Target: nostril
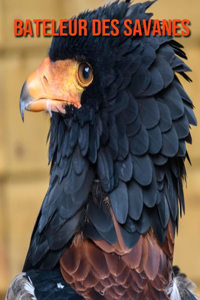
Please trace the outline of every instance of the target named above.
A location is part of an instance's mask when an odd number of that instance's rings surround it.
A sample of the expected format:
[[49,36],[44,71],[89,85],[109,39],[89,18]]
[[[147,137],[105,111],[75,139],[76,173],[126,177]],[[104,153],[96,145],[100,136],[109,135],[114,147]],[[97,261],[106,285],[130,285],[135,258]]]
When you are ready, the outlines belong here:
[[45,84],[48,84],[48,80],[46,76],[44,74],[43,79]]

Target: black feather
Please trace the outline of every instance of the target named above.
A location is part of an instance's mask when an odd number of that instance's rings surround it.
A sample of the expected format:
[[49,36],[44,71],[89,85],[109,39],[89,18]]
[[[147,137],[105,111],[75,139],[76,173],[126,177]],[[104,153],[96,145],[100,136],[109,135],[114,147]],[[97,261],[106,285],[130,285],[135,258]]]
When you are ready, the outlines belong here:
[[126,124],[132,124],[136,119],[138,115],[138,108],[136,100],[129,94],[126,95],[129,97],[129,102],[128,106],[122,113],[124,120]]
[[189,133],[189,124],[188,119],[185,113],[184,116],[177,120],[173,122],[173,124],[177,133],[179,139],[183,139],[187,137]]
[[175,54],[173,50],[170,46],[170,45],[166,43],[164,44],[158,49],[157,53],[161,56],[170,64],[171,64],[175,56]]
[[166,235],[166,231],[162,226],[160,221],[157,215],[157,212],[155,208],[152,213],[152,218],[151,223],[152,221],[152,227],[157,237],[159,242],[161,243],[159,244],[163,244],[165,240]]
[[182,99],[179,93],[172,83],[169,88],[165,91],[162,94],[161,99],[168,107],[171,113],[172,119],[175,120],[183,116],[184,112],[184,107]]
[[104,190],[104,191],[108,192],[110,189],[110,182],[109,167],[107,163],[107,160],[105,155],[103,151],[102,152],[101,148],[98,154],[97,165],[97,169],[98,175],[101,181],[102,186]]
[[115,125],[114,124],[110,131],[108,146],[110,150],[110,152],[114,160],[116,160],[116,159],[118,155],[119,150],[118,147],[118,137],[117,126]]
[[143,99],[139,99],[138,102],[139,112],[141,120],[144,125],[146,129],[150,129],[156,126],[158,123],[160,119],[160,113],[158,105],[156,101],[153,97],[148,97],[150,98]]
[[151,75],[148,70],[148,69],[143,66],[142,65],[139,69],[132,77],[131,92],[132,92],[134,97],[137,96],[135,97],[142,95],[145,90],[146,90],[149,85],[151,81]]
[[149,147],[149,137],[146,130],[144,126],[142,125],[138,133],[130,139],[130,150],[132,154],[137,155],[142,155],[146,153]]
[[191,70],[179,57],[175,56],[171,64],[172,69],[173,67],[174,72],[190,72]]
[[131,180],[132,176],[132,171],[133,167],[132,164],[131,155],[129,154],[125,161],[121,162],[117,162],[116,165],[118,169],[119,177],[122,181],[127,182],[130,180]]
[[161,75],[163,80],[164,86],[165,89],[173,80],[174,78],[174,73],[170,65],[169,66],[169,62],[164,59],[161,55],[157,54],[156,59],[154,63],[154,67],[157,68]]
[[137,156],[132,156],[133,170],[133,177],[137,182],[143,186],[146,186],[150,184],[152,180],[152,171],[153,173],[151,161],[148,155],[147,154],[141,157]]
[[150,45],[146,44],[141,55],[142,59],[142,63],[148,68],[152,65],[155,60],[156,56],[156,54],[154,50]]
[[181,157],[185,157],[186,155],[186,146],[185,141],[180,140],[179,143],[179,147],[177,155]]
[[89,203],[87,215],[94,226],[97,230],[97,231],[106,232],[110,230],[113,226],[111,215],[109,215],[108,210],[106,214],[105,211],[106,207],[104,208],[102,207],[106,205],[103,203],[98,207],[92,201]]
[[141,186],[136,183],[135,181],[131,181],[128,186],[128,195],[129,205],[129,209],[128,213],[130,217],[134,220],[139,220],[142,212],[143,206],[143,195]]
[[153,172],[153,176],[152,181],[150,185],[144,188],[143,189],[143,200],[144,204],[148,207],[154,207],[156,203],[157,199],[157,184],[156,179],[155,172]]
[[161,225],[162,223],[163,228],[166,228],[168,224],[170,216],[169,206],[166,198],[164,194],[163,193],[159,193],[159,196],[160,200],[158,205],[157,206],[160,219]]
[[137,221],[135,221],[135,225],[138,233],[142,234],[146,233],[151,225],[152,221],[151,218],[152,218],[151,214],[152,216],[152,211],[145,206],[144,205],[142,212],[141,218]]
[[160,119],[159,126],[162,133],[165,132],[167,132],[172,126],[172,119],[171,114],[169,109],[165,103],[161,101],[157,101],[160,112]]
[[85,156],[87,153],[89,145],[89,125],[87,124],[85,124],[84,127],[80,128],[79,131],[79,136],[78,140],[80,147],[82,155]]
[[160,73],[158,69],[153,64],[149,69],[150,78],[151,78],[149,82],[148,87],[145,87],[143,90],[143,92],[137,94],[143,97],[145,97],[152,96],[156,94],[164,88],[164,83],[163,78]]
[[130,233],[121,226],[120,227],[121,233],[125,244],[129,249],[133,248],[137,243],[139,240],[140,236],[141,235],[137,232]]
[[[47,237],[49,249],[53,251],[58,251],[63,248],[66,244],[75,234],[77,230],[80,226],[81,222],[83,218],[83,213],[84,212],[80,211],[68,221],[65,222],[60,228],[58,227],[52,235],[48,236]],[[33,256],[34,263],[36,261]]]
[[188,104],[184,103],[185,112],[187,116],[189,123],[194,126],[197,126],[197,122],[196,118],[192,109]]
[[130,137],[135,136],[133,135],[137,134],[141,127],[141,121],[139,117],[139,115],[134,122],[132,124],[128,125],[127,126],[127,136]]
[[57,299],[62,300],[81,300],[85,299],[82,296],[78,295],[76,291],[72,288],[70,284],[66,283],[66,282],[63,278],[59,269],[56,269],[52,271],[35,270],[31,270],[25,273],[25,275],[28,280],[31,284],[33,284],[35,290],[34,291],[37,300],[53,300]]
[[152,159],[155,165],[161,166],[165,164],[168,160],[168,157],[161,154],[157,154],[153,156],[152,155]]
[[120,132],[118,135],[118,150],[119,148],[118,160],[123,161],[127,156],[129,152],[129,143],[128,139],[126,135],[122,135]]
[[176,155],[178,151],[179,144],[178,141],[178,137],[176,132],[173,126],[169,131],[162,134],[162,144],[161,153],[166,156],[168,157],[172,157]]
[[124,224],[126,220],[128,213],[128,195],[127,188],[126,184],[121,181],[120,180],[118,187],[113,191],[109,194],[109,198],[112,206],[113,211],[118,222],[122,224]]
[[156,154],[161,150],[162,144],[162,137],[160,129],[157,125],[156,127],[152,129],[147,131],[149,136],[149,145],[148,152],[152,154]]

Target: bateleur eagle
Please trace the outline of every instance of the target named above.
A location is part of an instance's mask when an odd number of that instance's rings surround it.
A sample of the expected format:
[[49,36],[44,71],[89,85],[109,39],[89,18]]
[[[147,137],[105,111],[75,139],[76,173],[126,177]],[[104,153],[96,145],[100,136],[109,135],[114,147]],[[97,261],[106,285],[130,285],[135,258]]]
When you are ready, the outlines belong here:
[[[49,55],[35,72],[29,76],[23,87],[20,98],[20,108],[23,119],[25,110],[34,111],[49,111],[51,118],[51,123],[48,137],[49,141],[49,159],[51,166],[49,187],[36,222],[22,273],[15,278],[7,294],[7,299],[85,299],[90,300],[105,299],[138,300],[197,299],[190,289],[192,285],[177,268],[172,268],[175,232],[178,225],[179,214],[185,211],[182,181],[186,175],[184,161],[189,158],[186,148],[186,142],[191,144],[190,125],[196,125],[196,120],[193,110],[193,103],[181,85],[177,73],[190,82],[186,72],[191,70],[183,61],[186,57],[181,45],[170,36],[152,35],[153,19],[151,25],[151,32],[149,36],[139,35],[128,37],[124,34],[124,19],[131,19],[133,23],[138,19],[147,21],[151,18],[153,14],[144,12],[153,2],[132,5],[130,1],[116,2],[93,11],[87,11],[72,20],[87,20],[88,36],[57,36],[53,38],[49,51]],[[92,19],[119,19],[119,36],[92,36]],[[108,32],[114,29],[110,25]]]

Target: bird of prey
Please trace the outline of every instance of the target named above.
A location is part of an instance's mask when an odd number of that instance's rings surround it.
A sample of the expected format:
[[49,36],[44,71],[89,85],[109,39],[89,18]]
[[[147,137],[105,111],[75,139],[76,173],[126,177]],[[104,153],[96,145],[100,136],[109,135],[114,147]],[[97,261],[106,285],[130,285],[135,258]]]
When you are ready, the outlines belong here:
[[[51,118],[49,134],[49,160],[51,164],[49,187],[34,227],[29,248],[22,273],[15,278],[10,287],[6,299],[80,299],[95,300],[99,299],[114,300],[164,300],[197,299],[191,290],[192,285],[178,269],[172,267],[175,233],[178,223],[179,216],[185,209],[182,180],[186,177],[185,159],[189,159],[185,143],[191,143],[190,125],[196,125],[196,120],[193,110],[193,104],[180,82],[181,76],[190,82],[186,72],[191,70],[183,61],[186,57],[181,45],[170,36],[152,35],[153,19],[149,36],[137,34],[128,38],[124,33],[124,19],[131,19],[134,25],[136,19],[149,21],[153,14],[144,12],[153,2],[147,2],[132,5],[131,1],[116,2],[93,11],[87,11],[72,20],[87,20],[88,36],[57,36],[53,37],[48,56],[34,73],[29,76],[22,89],[20,101],[22,119],[25,111],[49,111]],[[119,36],[92,36],[92,19],[119,19]],[[113,30],[110,25],[106,32]]]

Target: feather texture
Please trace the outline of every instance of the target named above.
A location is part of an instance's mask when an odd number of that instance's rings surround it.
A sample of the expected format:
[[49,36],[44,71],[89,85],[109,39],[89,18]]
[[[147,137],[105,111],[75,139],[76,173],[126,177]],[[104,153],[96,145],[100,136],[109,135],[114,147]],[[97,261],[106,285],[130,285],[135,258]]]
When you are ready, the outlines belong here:
[[65,105],[65,114],[53,113],[49,134],[49,159],[51,163],[50,184],[32,234],[30,246],[23,270],[40,269],[52,270],[60,263],[64,279],[69,283],[87,299],[169,299],[166,289],[172,267],[175,228],[178,224],[179,214],[178,207],[184,211],[184,202],[182,180],[186,175],[184,163],[186,158],[190,161],[186,148],[186,142],[191,143],[190,125],[196,125],[192,102],[184,90],[175,73],[176,72],[189,81],[189,77],[184,73],[190,70],[182,60],[186,57],[181,45],[173,40],[171,36],[152,36],[153,19],[151,24],[149,36],[128,37],[123,34],[125,18],[130,18],[134,24],[136,19],[140,21],[150,19],[153,14],[144,12],[153,2],[149,1],[132,5],[127,1],[116,1],[111,4],[93,11],[86,11],[74,19],[87,19],[88,30],[92,30],[92,19],[118,19],[120,33],[117,39],[101,35],[95,38],[90,35],[84,37],[70,36],[66,39],[60,36],[53,39],[49,52],[50,62],[64,61],[68,60],[87,63],[91,67],[93,79],[91,83],[78,92],[81,107],[77,108],[72,105]]

